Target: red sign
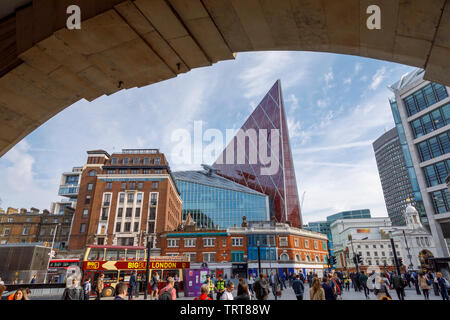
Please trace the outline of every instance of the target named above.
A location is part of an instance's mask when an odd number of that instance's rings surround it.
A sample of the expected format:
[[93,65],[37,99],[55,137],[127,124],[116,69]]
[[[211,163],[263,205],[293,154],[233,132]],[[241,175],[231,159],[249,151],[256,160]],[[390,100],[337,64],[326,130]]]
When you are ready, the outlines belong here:
[[[86,270],[146,270],[147,261],[83,261],[83,269]],[[149,269],[185,269],[190,268],[190,262],[168,261],[150,261]]]

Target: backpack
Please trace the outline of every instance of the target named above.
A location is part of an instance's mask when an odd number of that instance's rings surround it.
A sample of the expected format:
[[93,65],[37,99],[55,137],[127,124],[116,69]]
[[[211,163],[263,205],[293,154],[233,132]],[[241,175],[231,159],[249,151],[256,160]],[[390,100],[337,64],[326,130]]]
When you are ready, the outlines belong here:
[[173,289],[174,288],[170,288],[170,289],[166,291],[162,294],[159,296],[159,300],[172,300],[172,295],[171,293]]
[[258,299],[264,298],[264,297],[268,295],[267,289],[262,285],[260,281],[257,281],[255,284],[255,294]]

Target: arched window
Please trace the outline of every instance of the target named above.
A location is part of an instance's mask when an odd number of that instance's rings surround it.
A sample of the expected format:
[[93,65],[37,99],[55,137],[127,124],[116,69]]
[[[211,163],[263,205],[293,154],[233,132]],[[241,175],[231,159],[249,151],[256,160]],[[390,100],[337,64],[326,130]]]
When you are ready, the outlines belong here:
[[90,176],[96,176],[96,171],[94,170],[90,170],[88,174]]
[[296,254],[295,257],[295,261],[301,261],[300,256],[301,255]]
[[289,255],[285,253],[282,253],[280,256],[280,260],[284,261],[288,261],[289,259]]
[[311,259],[309,255],[306,255],[306,258],[307,262],[311,262]]
[[315,261],[318,262],[320,262],[320,260],[319,256],[316,255],[315,257]]

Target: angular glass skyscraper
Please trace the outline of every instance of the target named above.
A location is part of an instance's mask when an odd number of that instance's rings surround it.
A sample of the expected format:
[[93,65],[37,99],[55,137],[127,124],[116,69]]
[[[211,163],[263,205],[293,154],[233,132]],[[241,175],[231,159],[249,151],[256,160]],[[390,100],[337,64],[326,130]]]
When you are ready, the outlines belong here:
[[[280,80],[278,80],[269,91],[246,121],[239,132],[232,140],[212,166],[219,170],[219,174],[238,183],[269,196],[271,217],[280,222],[288,222],[293,226],[302,228],[300,207],[289,138]],[[276,161],[276,172],[265,172],[270,165],[272,169]],[[269,156],[272,161],[269,165],[264,156]],[[257,151],[257,158],[255,162],[253,151]],[[245,157],[241,152],[245,150]]]

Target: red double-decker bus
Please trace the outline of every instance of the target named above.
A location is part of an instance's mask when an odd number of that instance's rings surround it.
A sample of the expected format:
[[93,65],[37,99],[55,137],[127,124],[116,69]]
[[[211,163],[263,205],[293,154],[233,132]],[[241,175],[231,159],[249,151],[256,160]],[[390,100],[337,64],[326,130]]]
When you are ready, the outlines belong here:
[[[108,297],[114,295],[115,287],[119,282],[128,282],[133,271],[137,271],[137,276],[140,291],[144,291],[145,275],[147,263],[146,247],[122,246],[91,245],[86,248],[82,262],[83,282],[87,279],[91,279],[91,284],[94,289],[97,278],[100,274],[104,274],[104,287],[101,296]],[[182,288],[183,278],[183,269],[188,269],[190,265],[189,259],[183,256],[169,257],[157,256],[159,257],[150,257],[150,275],[156,272],[159,274],[161,281],[159,285],[160,287],[165,285],[166,279],[170,276],[178,275]]]
[[66,280],[66,272],[68,267],[73,266],[79,266],[81,260],[77,259],[53,259],[49,261],[49,264],[47,276],[48,281],[54,283],[64,283]]

